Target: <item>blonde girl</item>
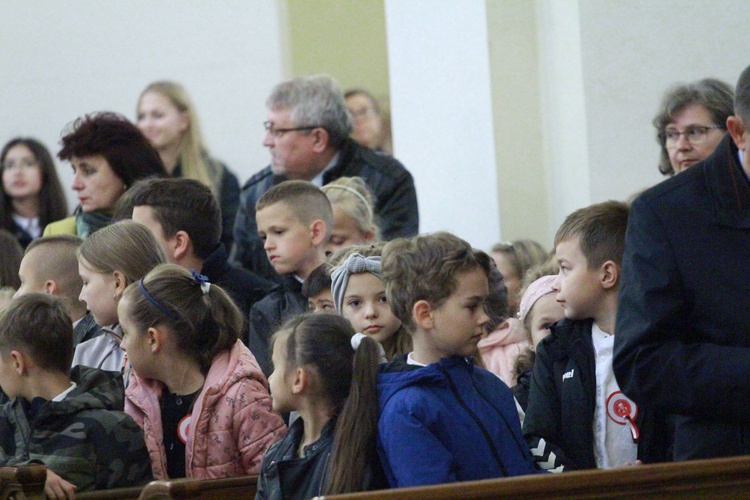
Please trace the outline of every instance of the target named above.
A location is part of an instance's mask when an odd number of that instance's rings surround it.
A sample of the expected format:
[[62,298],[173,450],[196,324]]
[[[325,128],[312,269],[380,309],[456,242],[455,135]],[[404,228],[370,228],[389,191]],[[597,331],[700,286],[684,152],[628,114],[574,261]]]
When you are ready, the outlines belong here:
[[342,177],[321,188],[331,203],[334,216],[334,226],[331,231],[327,251],[332,253],[348,246],[376,242],[380,239],[379,230],[376,224],[373,208],[374,204],[374,196],[366,184],[360,177]]
[[244,317],[221,287],[209,283],[205,277],[176,265],[166,264],[157,267],[143,278],[126,289],[117,308],[123,331],[122,349],[126,351],[132,370],[125,396],[125,410],[143,429],[155,479],[186,477],[205,479],[258,474],[263,456],[270,445],[282,436],[285,426],[279,414],[273,411],[266,381],[254,357],[239,339]]
[[137,126],[158,152],[169,174],[174,177],[183,177],[197,180],[210,188],[220,203],[222,215],[222,241],[229,252],[233,239],[233,225],[239,202],[240,187],[236,176],[222,163],[210,157],[202,136],[198,117],[191,98],[183,86],[178,83],[170,81],[158,81],[150,84],[140,95],[137,106]]
[[336,314],[320,313],[296,316],[273,336],[272,355],[274,370],[269,379],[275,409],[280,412],[297,411],[299,415],[284,438],[269,449],[262,464],[256,499],[281,498],[310,498],[321,495],[351,492],[386,487],[375,449],[375,439],[378,410],[376,380],[381,348],[367,336],[355,333],[348,321]]
[[393,313],[386,299],[385,284],[381,277],[381,255],[365,256],[359,253],[353,253],[347,257],[345,261],[332,271],[332,293],[336,310],[350,321],[355,330],[372,338],[381,344],[385,351],[385,357],[390,361],[394,356],[408,354],[412,348],[411,337],[405,330],[400,321]]
[[118,303],[128,285],[137,281],[157,265],[166,262],[166,254],[149,229],[142,225],[131,221],[123,221],[103,228],[89,236],[77,250],[79,274],[83,282],[79,299],[84,302],[98,325],[102,327],[102,335],[81,343],[76,347],[72,366],[81,365],[112,371],[121,371],[123,367],[123,354],[119,347],[122,336],[117,309]]

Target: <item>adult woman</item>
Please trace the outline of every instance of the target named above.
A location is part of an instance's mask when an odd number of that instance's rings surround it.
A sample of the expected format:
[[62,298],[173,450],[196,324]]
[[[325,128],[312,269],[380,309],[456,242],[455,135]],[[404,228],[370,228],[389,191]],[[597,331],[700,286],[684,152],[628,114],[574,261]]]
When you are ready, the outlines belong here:
[[373,95],[362,89],[352,89],[345,93],[346,106],[353,119],[353,130],[350,137],[363,145],[375,150],[392,153],[390,142],[388,122],[384,118],[379,104]]
[[229,252],[233,241],[233,228],[235,216],[238,208],[240,187],[236,176],[222,163],[210,157],[204,144],[195,108],[187,92],[180,84],[169,81],[159,81],[148,85],[139,98],[137,108],[137,125],[158,152],[169,174],[174,177],[183,177],[195,179],[209,187],[220,202],[222,217],[222,242]]
[[43,235],[64,234],[73,234],[83,238],[112,222],[112,214],[116,203],[129,187],[138,180],[153,176],[166,176],[166,172],[158,154],[139,130],[123,116],[108,112],[89,114],[78,119],[65,131],[61,142],[63,147],[58,154],[59,159],[70,161],[74,172],[72,187],[77,193],[79,204],[73,216],[47,226]]
[[666,93],[662,101],[660,111],[652,121],[657,130],[657,141],[661,147],[659,170],[663,175],[674,175],[709,157],[725,134],[727,117],[734,114],[733,102],[734,98],[734,91],[727,83],[711,78],[687,84],[681,84],[673,87]]
[[0,228],[10,231],[24,249],[34,239],[40,237],[43,229],[48,223],[64,219],[68,214],[67,203],[50,152],[38,141],[31,138],[15,138],[7,143],[0,154],[0,167],[2,174],[2,183],[0,187]]

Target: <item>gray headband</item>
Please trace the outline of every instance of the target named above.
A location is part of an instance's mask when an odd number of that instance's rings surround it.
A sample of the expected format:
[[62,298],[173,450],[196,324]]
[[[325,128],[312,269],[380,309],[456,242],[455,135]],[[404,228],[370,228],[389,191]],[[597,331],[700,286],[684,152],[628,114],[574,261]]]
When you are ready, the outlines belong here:
[[335,307],[337,312],[341,313],[344,299],[344,295],[347,287],[350,275],[368,272],[375,275],[381,279],[381,257],[377,256],[371,257],[365,257],[358,253],[354,253],[348,257],[344,263],[334,269],[331,276],[332,283],[331,288]]

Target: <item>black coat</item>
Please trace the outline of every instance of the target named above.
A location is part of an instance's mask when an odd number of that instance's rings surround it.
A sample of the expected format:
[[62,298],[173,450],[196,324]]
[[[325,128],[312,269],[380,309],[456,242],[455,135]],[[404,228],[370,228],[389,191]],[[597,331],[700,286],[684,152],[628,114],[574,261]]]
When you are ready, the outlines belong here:
[[[359,145],[355,140],[347,139],[342,145],[339,151],[340,156],[336,165],[324,174],[323,185],[327,184],[341,177],[350,176],[360,176],[374,193],[376,199],[375,212],[383,240],[416,235],[418,233],[419,219],[415,186],[411,175],[402,164],[392,157]],[[255,206],[259,198],[272,187],[287,179],[283,176],[273,175],[270,165],[251,177],[243,187],[240,197],[240,204],[234,227],[235,248],[233,254],[234,261],[266,278],[278,280],[278,276],[268,261],[262,242],[258,237],[255,216]]]
[[[596,403],[596,376],[595,353],[592,340],[592,320],[573,320],[565,319],[551,326],[552,333],[538,344],[523,430],[523,434],[537,463],[546,463],[543,469],[555,469],[562,466],[558,471],[565,471],[595,468],[593,421]],[[645,463],[651,463],[667,461],[670,432],[666,416],[640,405],[636,423],[640,431],[638,446],[638,458]]]
[[626,394],[639,404],[648,402],[676,415],[674,458],[678,460],[750,454],[750,245],[750,184],[737,159],[737,150],[728,133],[712,155],[706,160],[648,190],[633,202],[627,231],[616,330],[614,369],[619,385]]

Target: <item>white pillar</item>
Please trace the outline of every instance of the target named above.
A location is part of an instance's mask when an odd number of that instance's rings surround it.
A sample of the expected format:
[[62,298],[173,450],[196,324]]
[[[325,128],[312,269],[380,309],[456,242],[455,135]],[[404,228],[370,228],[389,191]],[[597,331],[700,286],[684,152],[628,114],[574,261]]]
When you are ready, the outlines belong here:
[[475,247],[486,249],[500,239],[490,74],[487,35],[486,5],[484,0],[386,0],[386,15],[394,147],[397,156],[415,177],[420,211],[420,232],[447,230],[467,240]]

